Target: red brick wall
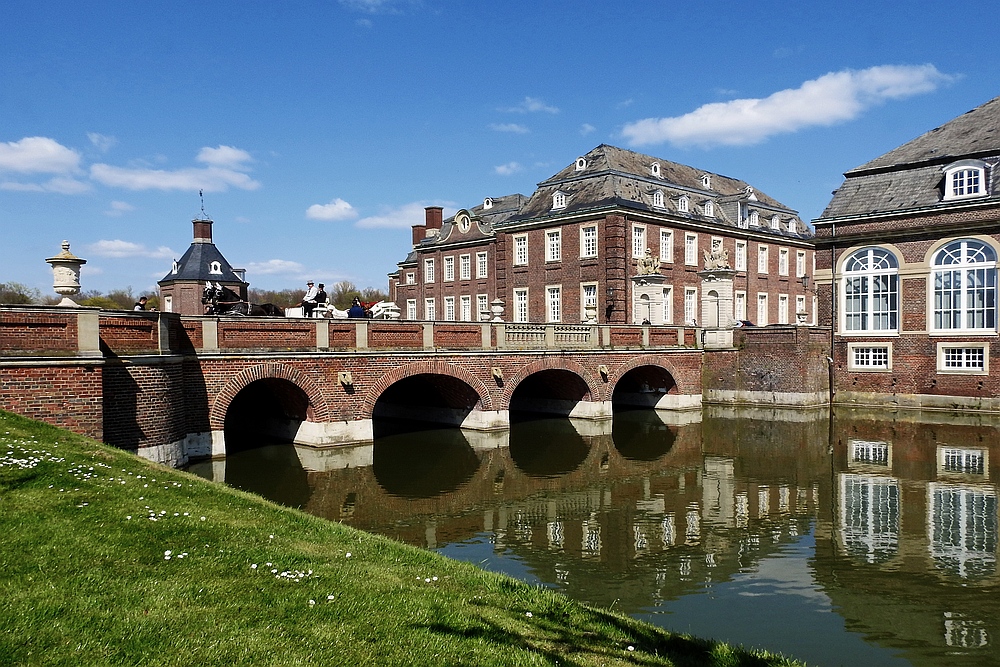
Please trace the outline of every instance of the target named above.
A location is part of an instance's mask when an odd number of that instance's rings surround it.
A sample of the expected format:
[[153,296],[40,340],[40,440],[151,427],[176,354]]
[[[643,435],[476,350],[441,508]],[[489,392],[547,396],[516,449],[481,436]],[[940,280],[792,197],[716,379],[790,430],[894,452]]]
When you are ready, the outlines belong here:
[[126,315],[118,315],[103,313],[100,319],[100,335],[102,346],[114,351],[118,354],[159,352],[158,313],[133,312]]
[[[382,322],[373,320],[369,322],[368,337],[368,344],[370,348],[394,349],[423,349],[423,325],[403,322]],[[333,338],[331,333],[331,347],[333,344]],[[353,340],[353,330],[351,334]],[[348,345],[353,346],[353,342]]]
[[76,432],[99,440],[103,439],[102,406],[103,402],[102,366],[99,360],[93,364],[77,362],[55,365],[51,364],[35,366],[0,366],[0,406],[5,410]]
[[825,331],[820,328],[789,326],[779,327],[738,329],[734,331],[736,351],[710,351],[705,353],[702,380],[705,390],[807,393],[828,392],[828,369],[826,361],[828,344]]
[[311,322],[287,321],[268,319],[264,325],[252,319],[243,320],[218,320],[218,344],[220,349],[245,350],[275,349],[286,350],[300,349],[316,350],[316,324]]
[[0,355],[14,355],[52,353],[56,354],[75,353],[79,348],[77,321],[77,312],[57,309],[45,310],[29,308],[5,307],[0,312]]

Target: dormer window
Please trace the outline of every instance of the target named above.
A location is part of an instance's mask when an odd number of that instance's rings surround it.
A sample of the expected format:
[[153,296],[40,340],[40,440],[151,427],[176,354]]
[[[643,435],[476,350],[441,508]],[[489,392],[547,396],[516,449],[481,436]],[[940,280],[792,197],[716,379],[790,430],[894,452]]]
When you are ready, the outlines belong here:
[[579,157],[576,161],[575,167],[575,171],[579,172],[585,170],[587,167],[587,162],[584,157]]
[[948,200],[981,197],[988,195],[986,188],[986,164],[979,160],[963,160],[951,164],[945,168],[945,187],[944,200]]
[[483,204],[483,208],[484,210],[488,210],[492,208],[494,204],[494,200],[492,198],[488,197],[486,199],[485,197]]
[[780,230],[780,217],[776,214],[771,217],[770,225],[771,229],[776,230]]
[[797,219],[794,217],[788,220],[788,225],[787,230],[791,233],[798,233],[797,223]]
[[704,202],[703,209],[705,217],[715,217],[714,206],[714,201],[708,200]]
[[178,273],[179,269],[179,265],[176,259],[174,259],[172,265],[172,273],[174,274]]
[[657,208],[664,208],[664,195],[662,191],[658,190],[653,193],[653,206]]
[[706,189],[711,189],[711,174],[705,173],[701,179],[702,187]]
[[657,178],[661,178],[661,170],[659,162],[654,162],[650,167],[650,171],[652,176]]
[[562,209],[566,207],[567,199],[565,193],[559,192],[553,193],[553,198],[552,209]]
[[759,226],[760,222],[759,221],[759,213],[755,210],[751,210],[748,215],[748,220],[750,225],[755,226]]
[[690,208],[689,204],[690,200],[686,195],[682,196],[678,199],[678,211],[682,213],[688,213]]
[[463,212],[456,215],[455,220],[457,226],[459,230],[463,233],[468,232],[470,228],[471,224],[471,220],[469,215]]
[[747,186],[744,191],[744,195],[746,196],[749,201],[758,201],[758,200],[755,194],[754,188],[751,186]]
[[221,263],[218,261],[212,261],[210,264],[209,272],[213,274],[221,274],[222,272]]

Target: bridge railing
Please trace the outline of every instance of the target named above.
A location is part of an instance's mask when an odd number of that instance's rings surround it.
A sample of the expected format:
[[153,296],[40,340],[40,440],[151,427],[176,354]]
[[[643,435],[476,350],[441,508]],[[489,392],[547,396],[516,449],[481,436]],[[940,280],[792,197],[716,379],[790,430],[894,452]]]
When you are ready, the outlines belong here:
[[353,320],[195,316],[183,316],[171,313],[122,311],[46,306],[1,306],[0,311],[0,356],[72,356],[83,357],[181,353],[361,351],[372,350],[541,350],[702,348],[701,330],[689,327],[611,324],[598,324]]

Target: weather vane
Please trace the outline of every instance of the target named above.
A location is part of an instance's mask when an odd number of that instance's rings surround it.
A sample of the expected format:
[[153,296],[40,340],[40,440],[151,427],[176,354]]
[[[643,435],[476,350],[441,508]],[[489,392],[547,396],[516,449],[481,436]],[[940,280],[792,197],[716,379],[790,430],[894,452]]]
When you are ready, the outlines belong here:
[[203,190],[201,188],[199,191],[199,195],[201,202],[201,220],[206,220],[208,219],[207,215],[205,211],[204,202]]

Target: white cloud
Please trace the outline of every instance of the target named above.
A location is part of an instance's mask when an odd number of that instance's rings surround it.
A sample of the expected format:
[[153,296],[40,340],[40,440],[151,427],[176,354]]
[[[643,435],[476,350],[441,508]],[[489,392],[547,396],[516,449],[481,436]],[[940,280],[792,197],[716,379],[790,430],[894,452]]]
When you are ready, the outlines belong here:
[[66,147],[48,137],[26,137],[16,142],[0,143],[0,171],[23,173],[63,174],[73,172],[78,168],[81,156],[77,151]]
[[135,210],[135,207],[123,201],[110,201],[109,209],[104,212],[105,215],[113,217],[118,217],[128,212]]
[[598,128],[588,123],[585,123],[580,126],[580,135],[585,136],[593,132]]
[[811,126],[827,126],[855,119],[868,109],[885,101],[900,99],[933,91],[954,78],[938,71],[933,65],[911,66],[884,65],[861,70],[846,70],[830,73],[804,83],[798,88],[779,91],[763,99],[740,99],[722,103],[707,104],[683,116],[668,118],[649,118],[626,124],[622,132],[632,146],[639,146],[669,142],[676,145],[752,145],[778,134],[793,132]]
[[[394,228],[405,229],[415,225],[425,224],[425,206],[438,205],[446,207],[445,218],[454,212],[454,204],[450,202],[438,202],[416,201],[393,208],[384,207],[378,215],[366,217],[358,221],[355,226],[361,228]],[[450,207],[451,212],[447,211]]]
[[237,169],[246,169],[243,163],[252,162],[253,160],[250,154],[243,150],[229,146],[220,145],[216,148],[204,147],[200,150],[196,158],[197,161],[217,167]]
[[261,185],[246,174],[234,170],[214,167],[202,168],[189,168],[172,171],[143,168],[123,168],[99,163],[91,166],[90,174],[93,179],[107,186],[120,187],[131,190],[143,190],[156,189],[166,191],[170,190],[220,192],[226,191],[230,186],[246,190],[255,190]]
[[502,111],[517,113],[523,113],[544,112],[552,114],[559,114],[559,108],[546,104],[543,100],[526,96],[520,104],[514,107],[502,109]]
[[118,143],[118,140],[114,137],[92,132],[88,132],[87,136],[92,145],[96,147],[100,152],[105,153]]
[[114,258],[143,257],[161,259],[171,259],[179,256],[175,251],[163,245],[154,250],[147,249],[144,245],[116,239],[114,240],[100,240],[85,247],[88,253],[102,257]]
[[523,125],[512,123],[505,124],[490,124],[489,128],[495,131],[522,134],[530,133],[530,129]]
[[91,186],[87,183],[75,179],[69,176],[56,176],[43,183],[25,183],[13,181],[0,182],[0,190],[28,192],[49,192],[61,194],[79,194],[90,190]]
[[351,204],[340,198],[335,198],[329,203],[324,205],[316,204],[310,206],[307,210],[305,216],[310,219],[331,221],[352,219],[358,216],[358,212]]
[[518,162],[514,161],[494,167],[494,172],[499,175],[506,176],[521,171],[522,167]]
[[303,265],[294,261],[278,259],[273,259],[263,262],[250,262],[247,266],[247,272],[251,274],[272,275],[278,274],[283,275],[299,275],[303,273],[304,269]]

